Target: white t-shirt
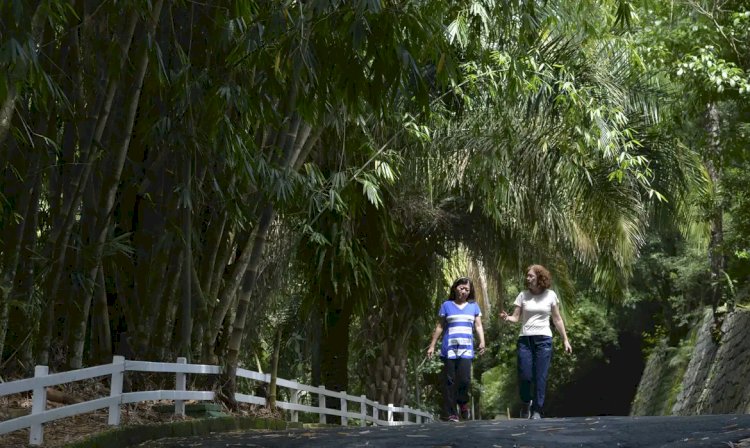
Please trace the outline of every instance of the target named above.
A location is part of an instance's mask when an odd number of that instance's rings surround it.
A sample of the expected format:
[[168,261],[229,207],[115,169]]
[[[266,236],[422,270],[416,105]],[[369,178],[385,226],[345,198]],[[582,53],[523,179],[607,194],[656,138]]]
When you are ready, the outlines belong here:
[[522,291],[515,299],[514,305],[521,308],[521,327],[520,336],[534,336],[538,335],[547,336],[552,336],[550,325],[550,318],[553,306],[558,306],[558,299],[556,294],[553,290],[547,289],[541,293],[536,295],[527,290]]

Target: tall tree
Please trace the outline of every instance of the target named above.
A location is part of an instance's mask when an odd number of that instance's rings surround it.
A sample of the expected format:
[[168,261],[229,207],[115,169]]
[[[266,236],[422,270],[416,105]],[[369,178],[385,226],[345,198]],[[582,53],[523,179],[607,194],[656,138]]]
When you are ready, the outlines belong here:
[[742,2],[690,1],[677,4],[658,3],[653,13],[643,17],[638,24],[637,40],[650,70],[659,74],[678,91],[683,93],[674,97],[674,127],[662,130],[665,135],[670,135],[679,143],[701,155],[710,188],[695,191],[693,208],[701,210],[698,216],[692,214],[691,219],[705,223],[710,285],[707,302],[713,308],[718,330],[721,314],[716,312],[724,302],[731,311],[734,301],[731,286],[727,281],[727,263],[731,253],[725,243],[725,222],[729,203],[724,184],[724,172],[729,163],[725,154],[735,153],[733,147],[742,140],[733,130],[743,121],[738,111],[750,93],[750,77],[748,73],[747,58],[750,48],[743,36],[747,35],[746,26],[750,21],[750,15],[744,10]]

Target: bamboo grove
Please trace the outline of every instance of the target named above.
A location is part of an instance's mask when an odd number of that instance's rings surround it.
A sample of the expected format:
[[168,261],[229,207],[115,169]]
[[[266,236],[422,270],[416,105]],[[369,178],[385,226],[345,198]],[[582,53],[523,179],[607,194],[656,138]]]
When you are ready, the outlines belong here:
[[7,0],[0,5],[0,358],[3,372],[24,372],[41,363],[60,370],[109,361],[113,353],[149,360],[173,360],[175,356],[228,366],[227,386],[234,387],[232,371],[265,351],[291,375],[307,376],[330,389],[352,391],[354,374],[363,392],[383,402],[405,402],[407,364],[423,347],[436,298],[445,292],[444,268],[454,253],[465,250],[489,272],[489,284],[502,285],[504,275],[535,259],[553,266],[563,277],[584,269],[610,297],[622,292],[658,204],[681,206],[687,186],[707,183],[699,155],[658,134],[667,95],[625,29],[634,16],[629,2],[560,1],[341,1],[221,0],[203,3],[175,0],[124,2],[84,0]]

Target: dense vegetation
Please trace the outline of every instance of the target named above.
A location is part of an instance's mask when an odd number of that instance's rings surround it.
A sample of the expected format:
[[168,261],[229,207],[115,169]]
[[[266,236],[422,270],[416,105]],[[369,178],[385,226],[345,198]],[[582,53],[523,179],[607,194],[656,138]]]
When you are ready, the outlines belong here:
[[430,405],[437,395],[436,366],[423,359],[436,308],[453,277],[469,273],[477,284],[491,351],[474,369],[487,416],[513,405],[513,332],[494,319],[519,288],[523,267],[536,261],[552,269],[576,352],[573,357],[556,357],[551,394],[575,393],[575,382],[609,359],[619,343],[631,338],[640,357],[641,341],[664,336],[677,345],[701,307],[711,306],[718,324],[724,312],[748,302],[750,199],[746,190],[750,133],[750,11],[742,0],[637,1],[617,0],[302,1],[256,0],[105,2],[86,0],[0,1],[0,370],[4,376],[22,375],[42,363],[58,370],[105,362],[116,352],[136,359],[173,360],[176,356],[228,366],[224,388],[233,389],[233,369],[242,364],[385,402]]

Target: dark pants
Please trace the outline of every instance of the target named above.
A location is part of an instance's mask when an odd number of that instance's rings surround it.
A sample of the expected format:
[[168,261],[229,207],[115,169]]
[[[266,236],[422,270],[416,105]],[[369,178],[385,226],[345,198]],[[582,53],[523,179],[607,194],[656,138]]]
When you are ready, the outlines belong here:
[[457,414],[457,405],[467,403],[469,399],[468,395],[471,377],[471,373],[472,359],[458,358],[460,359],[443,359],[444,363],[444,396],[443,410],[444,416],[448,416]]
[[[532,410],[541,413],[544,403],[547,378],[548,371],[552,356],[552,338],[548,336],[520,336],[517,344],[518,366],[518,375],[521,400],[525,403],[533,401]],[[532,393],[532,384],[533,386],[533,396]]]

